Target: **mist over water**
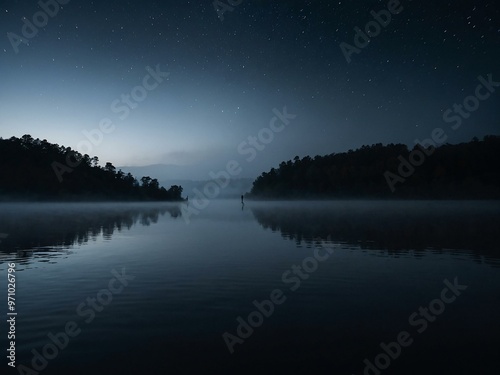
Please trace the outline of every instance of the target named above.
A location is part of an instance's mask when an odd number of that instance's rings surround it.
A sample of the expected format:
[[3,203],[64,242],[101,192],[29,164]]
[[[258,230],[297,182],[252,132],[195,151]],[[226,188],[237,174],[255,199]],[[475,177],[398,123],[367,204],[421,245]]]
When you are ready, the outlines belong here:
[[[8,262],[16,262],[18,316],[17,363],[31,366],[33,348],[42,353],[44,345],[51,342],[47,334],[63,331],[68,321],[74,321],[82,331],[40,373],[53,374],[118,373],[160,371],[187,373],[218,371],[222,373],[296,373],[314,367],[318,373],[363,374],[365,358],[373,362],[381,350],[380,344],[394,341],[402,330],[407,331],[413,340],[382,374],[456,373],[461,371],[486,373],[494,368],[497,347],[500,279],[497,234],[500,211],[499,202],[359,201],[264,202],[229,200],[214,200],[187,224],[182,215],[184,203],[88,203],[0,204],[0,234],[0,274],[4,278]],[[445,280],[456,280],[468,288],[420,334],[409,322],[410,315],[440,296]],[[239,316],[244,322],[260,302],[270,300],[272,290],[280,289],[284,299],[252,334],[234,346],[232,355],[222,335],[226,332],[238,337]],[[120,293],[113,294],[111,302],[97,309],[88,303],[88,298],[96,298],[115,276],[114,271],[131,277]],[[327,253],[328,248],[332,253],[313,267],[310,259]],[[304,278],[293,272],[294,266],[302,267]]]

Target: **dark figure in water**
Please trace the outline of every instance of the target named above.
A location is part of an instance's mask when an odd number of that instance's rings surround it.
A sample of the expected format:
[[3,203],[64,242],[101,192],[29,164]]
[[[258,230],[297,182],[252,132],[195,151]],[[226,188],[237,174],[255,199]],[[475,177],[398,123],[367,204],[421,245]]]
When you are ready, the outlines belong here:
[[244,204],[244,195],[241,195],[241,203]]

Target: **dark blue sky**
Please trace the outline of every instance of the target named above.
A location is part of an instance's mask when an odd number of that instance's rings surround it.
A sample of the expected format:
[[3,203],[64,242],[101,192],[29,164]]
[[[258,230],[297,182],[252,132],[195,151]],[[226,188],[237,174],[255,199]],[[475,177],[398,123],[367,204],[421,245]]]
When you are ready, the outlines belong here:
[[[451,144],[490,134],[498,134],[500,92],[494,92],[455,130],[442,118],[445,111],[475,93],[479,75],[500,82],[500,5],[493,1],[400,1],[398,14],[391,14],[391,21],[347,62],[340,46],[343,41],[354,46],[355,27],[362,29],[374,19],[370,11],[380,12],[394,1],[243,1],[219,18],[212,1],[94,1],[72,0],[61,6],[47,0],[48,7],[44,12],[36,1],[4,1],[0,7],[2,89],[0,93],[0,136],[5,138],[27,134],[74,148],[117,165],[173,164],[186,166],[192,178],[205,178],[210,170],[224,169],[228,160],[238,160],[244,168],[241,176],[253,177],[292,157],[340,152],[372,143],[405,143],[411,145],[416,138],[428,138],[435,127],[444,128]],[[238,150],[242,142],[269,126],[275,108],[282,112],[284,106],[295,118],[249,162]],[[94,135],[94,144],[86,148],[84,131]],[[166,73],[149,78],[147,67]],[[96,132],[103,120],[108,133]]]

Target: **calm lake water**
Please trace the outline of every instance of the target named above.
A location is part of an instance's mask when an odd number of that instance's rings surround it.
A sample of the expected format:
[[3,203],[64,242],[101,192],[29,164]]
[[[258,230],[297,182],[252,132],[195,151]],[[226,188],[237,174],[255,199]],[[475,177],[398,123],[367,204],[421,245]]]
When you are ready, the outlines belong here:
[[[155,373],[230,374],[482,374],[497,373],[500,344],[500,202],[388,202],[380,201],[292,202],[247,202],[243,208],[238,201],[220,200],[186,220],[186,205],[176,204],[0,204],[0,300],[4,317],[7,310],[7,263],[16,263],[16,363],[43,374],[150,374]],[[3,354],[1,373],[18,373]],[[0,340],[4,354],[8,348],[4,321]]]

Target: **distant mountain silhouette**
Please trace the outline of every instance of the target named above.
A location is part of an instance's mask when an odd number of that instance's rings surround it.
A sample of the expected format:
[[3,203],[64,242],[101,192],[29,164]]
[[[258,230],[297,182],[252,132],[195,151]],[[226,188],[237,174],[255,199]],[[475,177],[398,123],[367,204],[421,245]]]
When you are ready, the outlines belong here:
[[398,144],[363,146],[357,150],[323,156],[298,158],[281,163],[278,168],[265,172],[254,181],[249,198],[262,199],[302,199],[325,198],[391,198],[446,199],[500,199],[500,136],[486,136],[481,142],[476,138],[470,142],[455,145],[445,144],[437,148],[416,146],[410,151],[405,144]]
[[126,173],[130,173],[133,175],[141,176],[145,175],[154,176],[157,178],[160,183],[169,179],[189,180],[189,175],[198,174],[193,171],[191,166],[183,166],[167,164],[150,164],[152,165],[138,166],[120,166],[119,168]]
[[[250,178],[234,178],[229,181],[226,187],[220,189],[220,193],[216,198],[223,199],[239,199],[242,193],[248,192],[251,188],[254,179]],[[163,181],[159,181],[165,185],[182,185],[184,189],[183,191],[185,195],[195,195],[194,190],[195,188],[202,193],[207,183],[215,180],[204,180],[200,181],[186,180],[167,180]]]
[[157,179],[145,176],[140,179],[140,183],[131,173],[126,174],[122,171],[118,170],[108,161],[104,167],[98,166],[99,158],[81,154],[71,148],[49,143],[45,140],[34,139],[28,134],[20,138],[0,139],[0,200],[57,200],[86,201],[90,200],[141,201],[155,200],[164,201],[175,201],[182,200],[181,196],[183,188],[176,185],[172,186],[167,190],[159,184]]

